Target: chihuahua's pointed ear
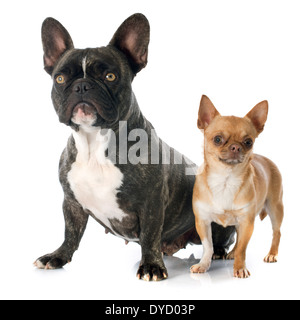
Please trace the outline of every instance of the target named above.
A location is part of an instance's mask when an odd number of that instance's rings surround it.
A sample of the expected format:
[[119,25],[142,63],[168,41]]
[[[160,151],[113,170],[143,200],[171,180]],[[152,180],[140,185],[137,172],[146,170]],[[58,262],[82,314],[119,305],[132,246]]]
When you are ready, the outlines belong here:
[[126,20],[122,24],[117,30],[109,44],[117,48],[125,54],[128,60],[132,70],[135,75],[142,69],[147,65],[148,53],[148,47],[150,39],[150,26],[148,21],[146,17],[142,14],[137,13],[131,16]]
[[59,59],[66,51],[74,48],[73,42],[67,30],[56,20],[52,18],[48,18],[43,22],[42,29],[42,41],[44,53],[44,67],[47,72],[51,75],[53,71],[55,65]]
[[246,116],[246,118],[250,119],[252,123],[256,129],[257,133],[259,134],[263,131],[265,123],[267,119],[268,113],[268,101],[265,100],[256,105]]
[[207,96],[203,95],[201,99],[199,110],[198,119],[198,128],[202,130],[206,129],[207,127],[216,116],[220,114],[219,113],[211,101]]

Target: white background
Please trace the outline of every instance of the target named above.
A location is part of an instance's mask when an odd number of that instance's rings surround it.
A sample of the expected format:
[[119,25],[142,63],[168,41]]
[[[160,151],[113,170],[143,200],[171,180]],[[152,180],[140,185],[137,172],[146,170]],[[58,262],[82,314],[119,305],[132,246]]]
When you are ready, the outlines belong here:
[[[0,58],[0,111],[1,154],[0,161],[1,210],[0,215],[0,299],[295,299],[299,299],[299,241],[300,233],[299,204],[300,192],[299,188],[300,66],[300,6],[297,0],[206,1],[198,0],[178,1],[174,0],[64,1],[12,1],[2,4],[0,16],[1,43]],[[202,162],[202,135],[196,126],[199,103],[202,93],[209,96],[222,115],[244,116],[256,104],[266,98],[269,102],[269,117],[264,131],[256,142],[255,151],[272,159],[280,167],[284,182],[285,217],[278,264],[263,264],[263,258],[268,252],[271,241],[271,228],[268,219],[263,222],[257,221],[254,234],[247,253],[247,265],[253,276],[246,280],[233,279],[232,262],[214,262],[211,271],[204,275],[189,275],[189,266],[195,262],[190,255],[201,258],[202,246],[190,246],[172,258],[165,259],[170,279],[159,283],[147,283],[134,278],[140,260],[140,247],[135,244],[124,245],[124,241],[111,235],[105,235],[103,228],[91,219],[79,249],[70,265],[59,271],[37,271],[32,264],[37,258],[58,248],[63,241],[64,225],[61,207],[63,196],[57,174],[59,157],[71,130],[59,123],[50,99],[51,79],[43,70],[40,34],[41,24],[46,17],[53,16],[65,25],[78,48],[103,46],[107,44],[118,27],[126,18],[136,12],[143,12],[151,23],[151,37],[148,66],[135,79],[133,87],[143,112],[156,128],[158,133],[164,140],[199,164]]]

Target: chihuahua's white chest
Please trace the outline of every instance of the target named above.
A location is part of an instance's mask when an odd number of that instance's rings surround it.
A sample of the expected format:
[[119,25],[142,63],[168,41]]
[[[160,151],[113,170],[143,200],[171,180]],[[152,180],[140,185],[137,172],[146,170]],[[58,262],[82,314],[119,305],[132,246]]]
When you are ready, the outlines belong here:
[[225,227],[229,225],[236,225],[238,222],[238,218],[240,211],[244,208],[238,208],[234,203],[235,198],[242,184],[242,179],[228,171],[223,171],[225,172],[211,173],[207,178],[207,182],[209,189],[209,193],[205,200],[200,201],[196,201],[195,205],[197,206],[197,214],[200,214],[201,219],[210,222],[215,222],[224,226]]
[[241,186],[242,182],[241,178],[237,176],[229,171],[223,171],[225,172],[211,173],[208,177],[207,182],[209,187],[212,194],[212,205],[215,209],[217,214],[219,212],[223,213],[226,211],[234,210],[234,199]]
[[79,132],[74,132],[73,135],[78,153],[76,160],[72,165],[70,172],[68,174],[68,180],[76,199],[84,209],[88,209],[98,219],[105,225],[111,229],[110,219],[116,219],[120,221],[127,215],[119,208],[117,201],[117,193],[122,184],[123,176],[121,172],[110,160],[105,157],[105,151],[107,147],[109,139],[109,134],[102,136],[99,129],[92,127],[88,129],[80,129]]

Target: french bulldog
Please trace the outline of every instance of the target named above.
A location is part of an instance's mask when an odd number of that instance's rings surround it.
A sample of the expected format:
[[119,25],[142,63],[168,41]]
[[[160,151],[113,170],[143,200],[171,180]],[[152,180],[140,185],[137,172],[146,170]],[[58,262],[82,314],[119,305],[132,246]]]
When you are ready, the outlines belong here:
[[[147,64],[150,35],[150,27],[145,15],[135,13],[120,26],[107,46],[98,48],[74,49],[73,42],[68,32],[59,22],[52,18],[47,18],[42,25],[42,40],[44,52],[44,67],[53,79],[52,101],[60,122],[70,127],[73,130],[59,163],[59,177],[64,193],[63,209],[65,221],[65,240],[59,249],[36,260],[35,265],[42,269],[59,269],[72,260],[72,256],[78,248],[90,215],[95,219],[109,232],[128,241],[133,241],[141,244],[142,256],[137,275],[138,279],[159,281],[168,278],[168,273],[163,261],[162,252],[171,255],[182,248],[188,243],[201,243],[196,231],[192,205],[193,188],[195,181],[195,173],[186,174],[195,165],[161,140],[150,123],[141,112],[131,86],[133,79]],[[224,253],[233,242],[234,228],[225,228],[215,225],[213,229],[215,251]]]

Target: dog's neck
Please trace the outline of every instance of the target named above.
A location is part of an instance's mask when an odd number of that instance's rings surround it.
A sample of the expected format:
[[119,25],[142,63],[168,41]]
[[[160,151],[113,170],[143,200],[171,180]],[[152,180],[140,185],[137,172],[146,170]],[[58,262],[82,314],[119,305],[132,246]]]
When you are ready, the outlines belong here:
[[238,191],[241,186],[246,179],[248,179],[253,169],[251,163],[251,157],[243,163],[232,165],[224,164],[221,162],[217,162],[218,160],[209,161],[209,160],[205,155],[205,159],[203,167],[203,171],[206,177],[207,184],[210,189],[221,188],[222,190],[231,185],[235,186],[234,187],[235,191]]
[[77,151],[77,161],[84,163],[91,162],[96,162],[99,164],[105,164],[106,160],[105,152],[108,147],[108,145],[110,138],[110,132],[106,130],[102,130],[98,127],[84,126],[79,126],[78,130],[73,132],[73,138],[74,138]]

